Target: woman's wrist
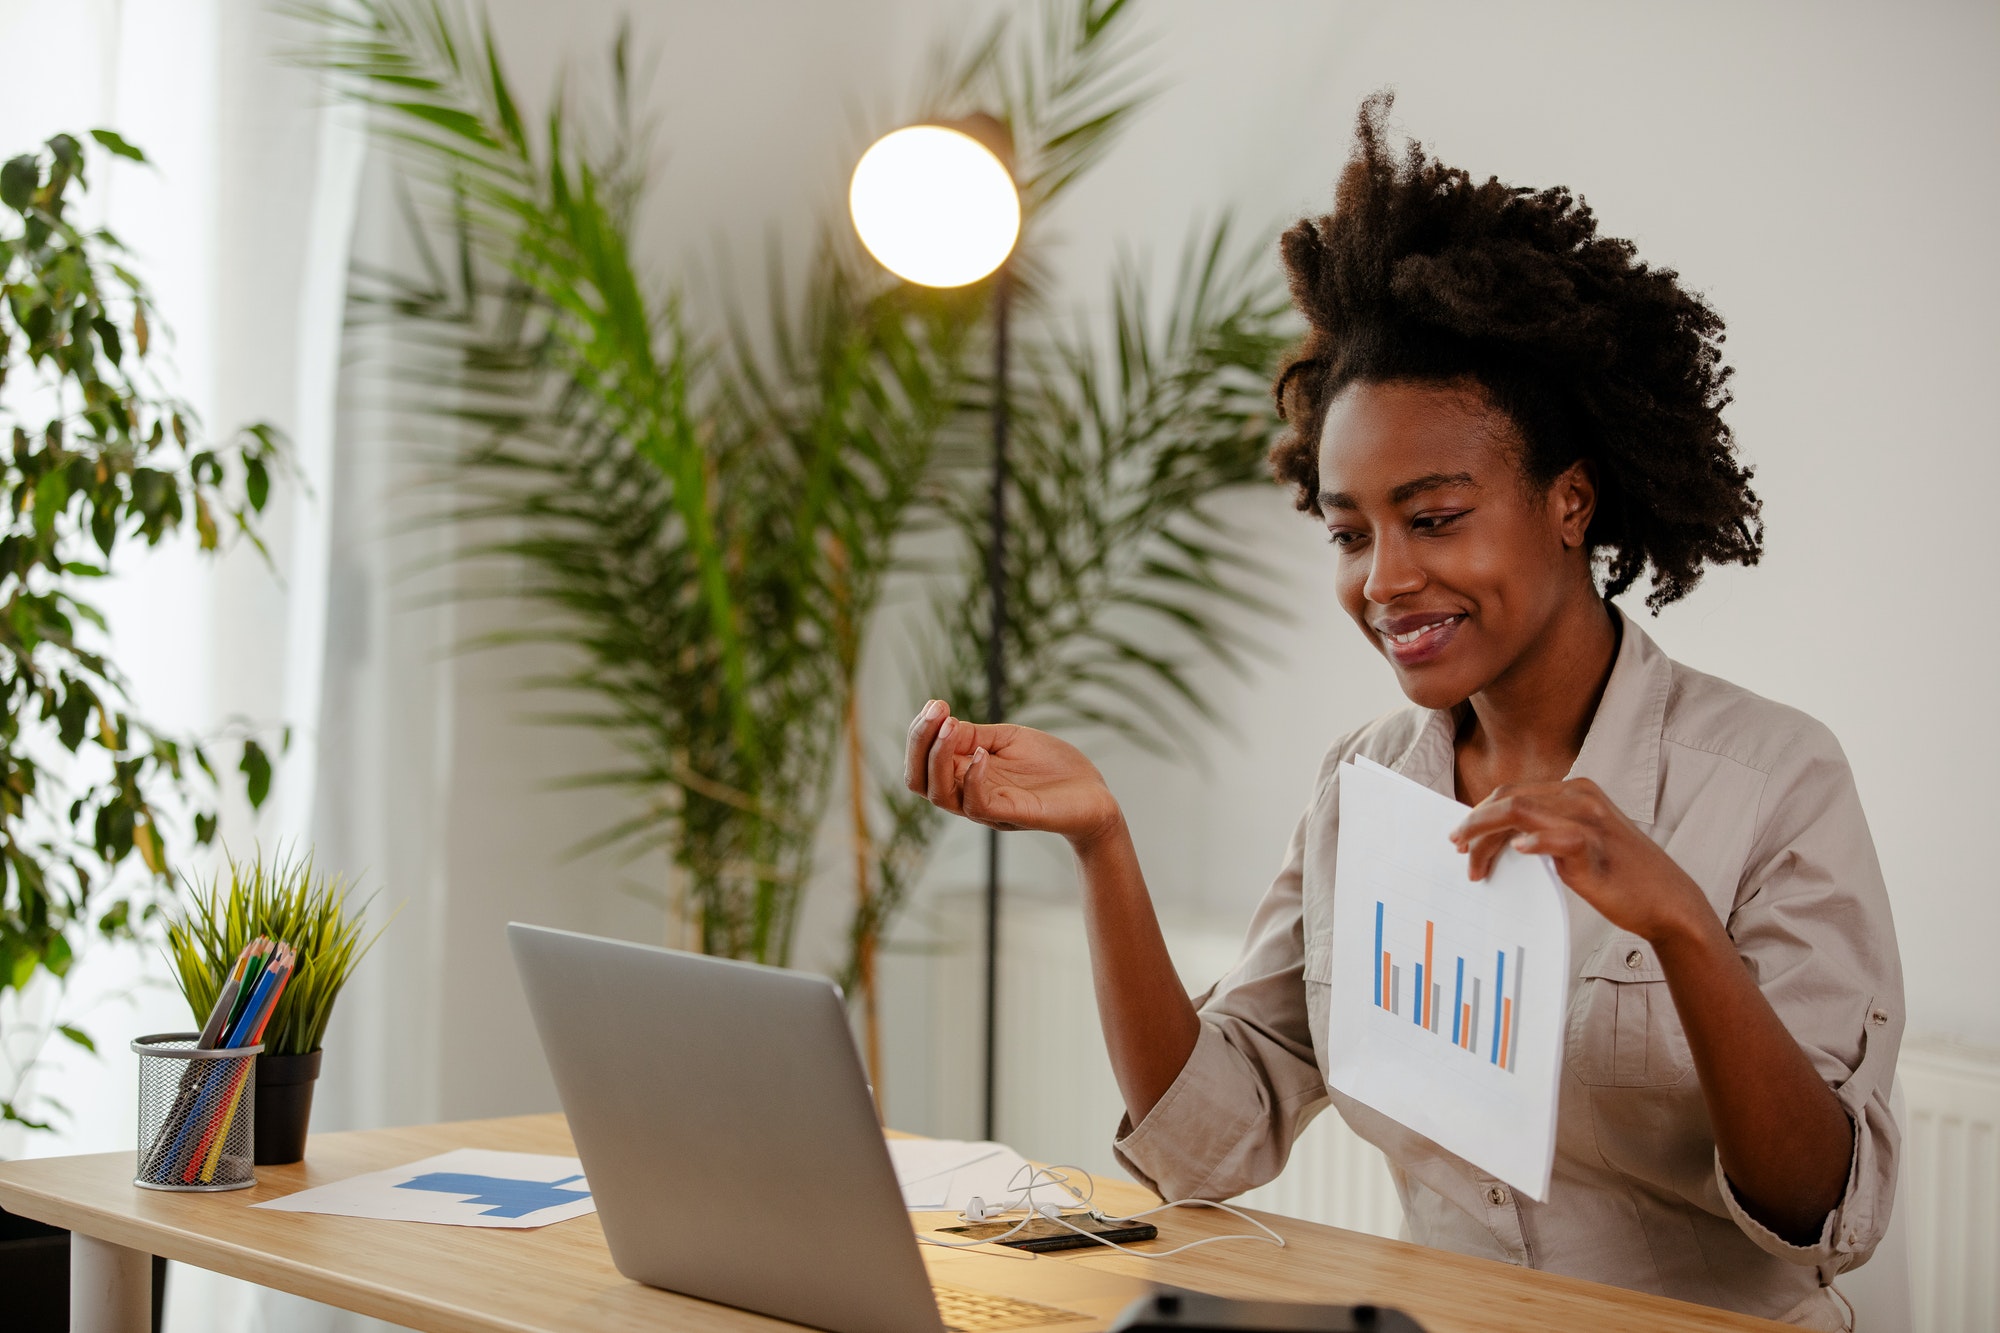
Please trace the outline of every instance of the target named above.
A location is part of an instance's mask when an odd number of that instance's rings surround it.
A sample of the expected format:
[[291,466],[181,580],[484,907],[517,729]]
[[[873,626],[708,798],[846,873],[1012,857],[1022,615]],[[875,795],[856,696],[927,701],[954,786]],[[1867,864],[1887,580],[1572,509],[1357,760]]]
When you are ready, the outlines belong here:
[[1074,854],[1087,872],[1094,862],[1102,861],[1106,852],[1114,850],[1122,843],[1130,843],[1130,833],[1116,800],[1106,796],[1110,806],[1103,816],[1083,831],[1069,835],[1068,840]]
[[1657,928],[1646,935],[1664,968],[1736,957],[1735,946],[1724,925],[1691,881],[1680,898],[1679,910],[1667,913]]

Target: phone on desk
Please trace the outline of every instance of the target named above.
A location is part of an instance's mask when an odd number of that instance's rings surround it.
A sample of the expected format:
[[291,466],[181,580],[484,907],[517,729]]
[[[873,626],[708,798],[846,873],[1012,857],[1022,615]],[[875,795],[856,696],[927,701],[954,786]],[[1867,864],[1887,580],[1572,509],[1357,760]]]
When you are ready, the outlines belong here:
[[[974,1240],[992,1240],[998,1244],[1034,1252],[1055,1251],[1097,1245],[1099,1240],[1119,1244],[1156,1239],[1158,1229],[1150,1223],[1101,1220],[1088,1213],[1064,1214],[1061,1223],[1039,1215],[1021,1226],[1018,1219],[983,1222],[939,1229]],[[1011,1231],[1015,1233],[1005,1239],[997,1239]]]

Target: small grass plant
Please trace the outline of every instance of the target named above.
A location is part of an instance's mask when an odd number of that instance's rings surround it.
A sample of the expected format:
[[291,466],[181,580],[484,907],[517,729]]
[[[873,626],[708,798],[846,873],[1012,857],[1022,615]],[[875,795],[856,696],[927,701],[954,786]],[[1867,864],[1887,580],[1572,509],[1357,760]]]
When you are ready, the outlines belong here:
[[259,935],[291,945],[297,951],[297,968],[280,997],[264,1036],[265,1051],[272,1055],[303,1055],[319,1049],[338,994],[380,932],[364,937],[366,899],[350,908],[353,885],[343,877],[319,874],[310,851],[302,856],[281,851],[268,863],[261,853],[245,862],[230,858],[225,872],[219,872],[205,884],[185,876],[189,892],[185,909],[167,923],[166,954],[197,1024],[208,1014],[240,951]]

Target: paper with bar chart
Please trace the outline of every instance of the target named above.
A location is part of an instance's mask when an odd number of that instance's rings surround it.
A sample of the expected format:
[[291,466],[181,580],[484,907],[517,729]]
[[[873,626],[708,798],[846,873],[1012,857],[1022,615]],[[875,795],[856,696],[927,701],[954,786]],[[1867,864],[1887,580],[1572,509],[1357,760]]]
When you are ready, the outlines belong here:
[[1464,857],[1447,840],[1468,807],[1363,758],[1340,768],[1340,827],[1333,912],[1328,1077],[1331,1086],[1409,1127],[1537,1200],[1546,1200],[1552,1165],[1568,967],[1566,892],[1546,858],[1505,851],[1485,881],[1469,881]]

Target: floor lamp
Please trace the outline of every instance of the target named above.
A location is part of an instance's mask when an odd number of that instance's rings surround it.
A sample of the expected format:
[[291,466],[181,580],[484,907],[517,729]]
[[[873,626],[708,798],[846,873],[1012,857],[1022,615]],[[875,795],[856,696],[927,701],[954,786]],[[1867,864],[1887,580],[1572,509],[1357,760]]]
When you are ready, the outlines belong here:
[[[993,442],[987,567],[991,616],[986,667],[989,722],[1004,721],[1005,564],[1010,276],[1006,263],[1020,232],[1020,200],[1012,172],[1012,136],[998,118],[982,113],[958,120],[904,127],[875,142],[857,164],[850,187],[850,213],[863,244],[882,266],[908,281],[932,287],[960,287],[994,274],[992,427]],[[983,1134],[991,1140],[996,1129],[999,872],[999,831],[989,829],[986,865]]]

